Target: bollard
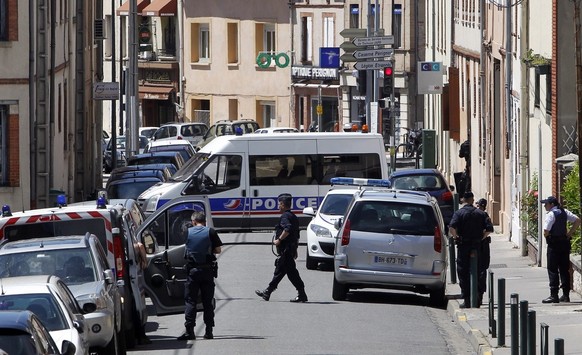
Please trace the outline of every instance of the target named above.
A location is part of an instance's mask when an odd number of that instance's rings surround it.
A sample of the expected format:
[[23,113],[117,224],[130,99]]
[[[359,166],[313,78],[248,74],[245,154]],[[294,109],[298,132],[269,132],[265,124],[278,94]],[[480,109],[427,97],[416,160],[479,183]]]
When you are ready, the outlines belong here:
[[470,300],[471,308],[478,308],[478,254],[476,249],[471,249],[470,252]]
[[536,312],[533,310],[529,310],[527,314],[528,323],[527,326],[527,355],[536,355]]
[[545,323],[540,323],[540,355],[548,355],[549,353],[549,326]]
[[510,296],[510,320],[511,342],[511,347],[510,345],[512,355],[518,355],[519,351],[519,330],[518,307],[519,295],[513,292]]
[[498,347],[505,346],[505,279],[501,277],[498,281],[498,321],[497,325]]
[[519,302],[519,328],[520,328],[519,332],[520,340],[520,352],[519,350],[520,355],[527,355],[528,334],[527,330],[528,324],[528,320],[527,316],[528,310],[528,300],[523,300]]
[[494,303],[494,274],[490,269],[488,272],[488,288],[489,292],[488,293],[489,327],[489,332],[494,339],[496,336],[496,326],[494,316],[494,308],[495,310]]
[[556,338],[554,341],[554,354],[557,355],[564,355],[564,339],[560,338]]
[[457,282],[456,267],[456,253],[455,246],[456,248],[455,240],[451,237],[447,240],[449,240],[449,266],[451,283],[454,284],[458,283]]

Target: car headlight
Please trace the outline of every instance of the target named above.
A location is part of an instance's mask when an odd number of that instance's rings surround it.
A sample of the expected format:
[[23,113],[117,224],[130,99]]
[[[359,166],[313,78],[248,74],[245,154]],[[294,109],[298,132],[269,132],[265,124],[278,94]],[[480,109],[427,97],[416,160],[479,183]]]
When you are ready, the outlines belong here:
[[151,196],[148,200],[145,206],[145,211],[148,212],[152,212],[156,210],[158,202],[161,196],[161,195],[158,194],[158,195]]
[[310,229],[314,232],[317,237],[325,237],[330,238],[333,236],[332,235],[329,229],[325,227],[320,226],[315,224],[311,224],[310,227]]

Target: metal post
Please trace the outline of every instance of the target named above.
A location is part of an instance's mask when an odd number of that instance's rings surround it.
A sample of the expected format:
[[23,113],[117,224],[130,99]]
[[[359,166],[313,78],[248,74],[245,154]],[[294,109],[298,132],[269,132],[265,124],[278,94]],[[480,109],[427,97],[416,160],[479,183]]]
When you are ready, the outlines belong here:
[[515,293],[510,294],[510,312],[511,344],[510,346],[512,355],[518,355],[519,351],[519,321],[518,317],[519,317],[518,309],[519,305],[518,306],[519,296]]
[[[117,135],[116,128],[117,124],[116,119],[117,112],[116,100],[111,100],[111,147],[112,167],[115,168],[117,167]],[[111,66],[112,77],[111,81],[116,83],[116,30],[115,1],[111,1],[111,40],[112,44],[111,49],[112,61],[111,59],[112,68]]]
[[494,318],[494,308],[495,310],[494,303],[494,274],[490,269],[488,272],[488,287],[489,291],[488,294],[489,328],[489,332],[494,339],[496,336],[496,322]]
[[540,355],[548,355],[549,353],[549,326],[545,323],[541,323],[540,326]]
[[[578,145],[578,157],[582,156],[582,91],[582,52],[581,48],[582,46],[580,38],[581,34],[580,7],[580,0],[574,0],[574,14],[575,30],[576,76],[576,87],[577,105]],[[582,174],[579,174],[579,185],[580,189],[579,194],[580,205],[582,208]],[[582,234],[582,228],[580,232]]]
[[519,350],[520,355],[527,355],[528,333],[528,300],[523,300],[519,302],[519,325],[520,331],[519,329],[520,339],[520,352]]
[[318,132],[323,132],[322,115],[322,93],[321,82],[320,85],[318,87],[318,104],[316,110],[318,122]]
[[449,266],[451,283],[454,284],[458,283],[457,282],[456,273],[456,260],[455,241],[452,237],[448,239],[449,241]]
[[536,311],[530,309],[527,314],[527,320],[528,318],[527,327],[527,334],[528,339],[527,344],[527,355],[535,355],[536,351]]
[[478,254],[476,249],[471,249],[470,254],[470,300],[471,308],[476,308],[479,306],[478,303]]
[[498,325],[497,329],[498,339],[498,347],[505,346],[505,279],[501,277],[498,281]]
[[564,355],[564,339],[560,338],[556,338],[554,341],[554,354],[557,355]]

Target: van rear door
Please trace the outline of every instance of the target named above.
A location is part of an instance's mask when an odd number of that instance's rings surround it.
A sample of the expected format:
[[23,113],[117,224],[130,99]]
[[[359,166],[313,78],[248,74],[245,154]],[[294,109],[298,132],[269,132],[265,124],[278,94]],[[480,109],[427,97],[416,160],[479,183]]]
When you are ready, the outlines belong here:
[[213,227],[210,205],[206,196],[185,196],[171,200],[159,208],[147,218],[137,231],[137,237],[144,245],[147,256],[147,267],[144,273],[147,293],[151,299],[158,315],[180,313],[184,312],[184,288],[187,276],[184,267],[185,262],[184,255],[188,229],[191,225],[191,216],[194,211],[203,211],[207,217],[207,226]]

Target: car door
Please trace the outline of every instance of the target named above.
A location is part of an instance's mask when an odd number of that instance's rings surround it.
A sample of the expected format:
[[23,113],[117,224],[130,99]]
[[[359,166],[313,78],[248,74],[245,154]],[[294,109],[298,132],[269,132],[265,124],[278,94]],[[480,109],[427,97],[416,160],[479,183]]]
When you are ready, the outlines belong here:
[[191,226],[191,216],[194,211],[203,211],[207,217],[207,226],[213,226],[208,199],[204,196],[184,196],[172,200],[163,205],[147,218],[137,232],[137,238],[144,244],[147,256],[147,266],[144,272],[146,292],[150,297],[156,309],[157,315],[180,313],[184,311],[184,288],[186,280],[186,275],[184,254],[188,228]]

